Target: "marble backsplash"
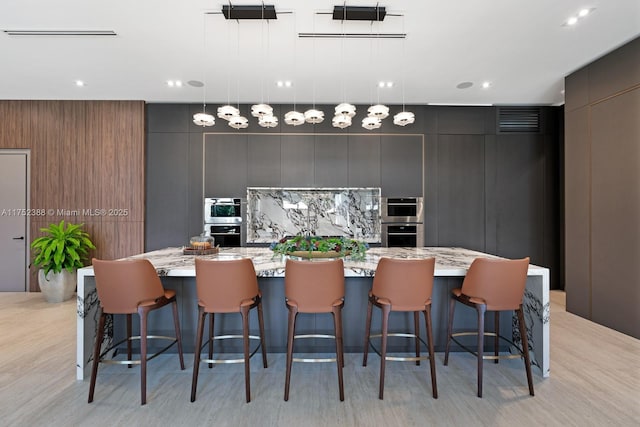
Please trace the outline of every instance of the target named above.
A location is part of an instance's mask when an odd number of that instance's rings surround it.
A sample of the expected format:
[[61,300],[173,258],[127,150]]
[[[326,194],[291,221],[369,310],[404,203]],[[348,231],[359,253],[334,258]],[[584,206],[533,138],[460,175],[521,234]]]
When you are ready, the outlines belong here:
[[381,233],[380,188],[278,188],[248,187],[247,192],[247,243],[270,243],[283,237],[304,234],[324,236],[342,236],[355,238],[371,243],[381,243]]

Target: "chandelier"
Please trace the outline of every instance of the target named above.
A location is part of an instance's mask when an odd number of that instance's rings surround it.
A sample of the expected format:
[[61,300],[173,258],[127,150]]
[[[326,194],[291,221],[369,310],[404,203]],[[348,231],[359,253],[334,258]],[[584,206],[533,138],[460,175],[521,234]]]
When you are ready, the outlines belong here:
[[415,121],[415,117],[414,113],[407,111],[403,111],[395,115],[394,116],[394,121],[393,119],[394,124],[399,126],[403,126],[414,123]]

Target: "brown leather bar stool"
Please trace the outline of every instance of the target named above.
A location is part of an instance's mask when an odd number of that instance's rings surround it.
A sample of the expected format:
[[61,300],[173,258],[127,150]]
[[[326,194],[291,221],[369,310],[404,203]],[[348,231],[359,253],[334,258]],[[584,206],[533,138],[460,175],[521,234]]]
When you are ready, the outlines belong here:
[[[213,364],[226,363],[244,363],[246,402],[250,403],[250,369],[249,360],[261,346],[262,351],[263,367],[267,369],[267,362],[261,294],[259,289],[255,270],[252,261],[248,258],[228,260],[207,260],[195,258],[196,286],[198,298],[198,322],[194,355],[194,362],[191,395],[191,403],[196,400],[197,384],[200,362],[208,363],[210,369]],[[240,313],[242,318],[243,335],[214,335],[214,314]],[[242,338],[244,357],[240,359],[213,359],[213,341],[231,338]],[[260,337],[249,335],[249,313],[252,308],[257,308]],[[208,347],[208,359],[201,359],[202,344],[206,314],[210,314],[209,332]],[[249,345],[249,339],[255,339],[260,341],[259,345],[250,354]]]
[[[287,259],[285,270],[285,295],[286,305],[289,311],[288,322],[287,355],[286,377],[284,399],[288,402],[292,362],[337,362],[339,393],[340,402],[344,400],[343,376],[344,358],[342,331],[342,319],[341,312],[344,305],[344,268],[342,259],[309,261],[302,261]],[[330,338],[335,339],[336,347],[336,358],[321,358],[315,359],[293,358],[293,348],[294,340],[305,338]],[[295,335],[295,326],[298,313],[332,313],[334,322],[334,335],[313,334]]]
[[[179,360],[181,369],[185,369],[184,364],[182,346],[175,291],[164,289],[158,276],[152,264],[146,259],[111,261],[93,259],[92,262],[95,275],[96,287],[100,303],[99,312],[99,321],[93,356],[93,362],[88,400],[89,404],[93,401],[95,385],[99,363],[112,363],[132,365],[141,364],[141,405],[146,404],[146,388],[147,362],[177,343]],[[175,331],[175,337],[148,335],[147,321],[149,312],[163,307],[170,304],[172,305]],[[101,352],[101,348],[104,336],[105,323],[108,315],[125,314],[126,318],[127,337]],[[110,360],[103,357],[110,351],[126,341],[127,343],[127,361]],[[147,339],[160,339],[171,340],[171,343],[161,350],[150,356],[147,355]],[[139,315],[140,323],[140,336],[132,336],[132,316],[135,312]],[[132,360],[132,351],[131,342],[135,339],[140,339],[140,360]]]
[[[534,392],[528,347],[527,334],[522,305],[527,276],[529,257],[517,260],[478,258],[473,261],[463,281],[462,287],[453,289],[450,303],[448,329],[444,365],[448,365],[448,360],[451,340],[477,357],[477,396],[482,398],[483,370],[483,359],[494,359],[496,364],[500,358],[524,358],[526,372],[530,395],[534,397]],[[478,331],[453,333],[454,310],[456,301],[477,310],[478,324]],[[522,349],[517,348],[516,344],[499,334],[499,315],[501,311],[515,311],[517,315],[519,331],[522,342]],[[519,354],[513,355],[499,355],[499,342],[500,338],[509,343],[518,350]],[[495,332],[485,332],[484,318],[487,311],[495,311]],[[477,350],[474,351],[461,343],[455,337],[477,335]],[[494,356],[483,355],[485,335],[494,336]]]
[[[367,365],[368,351],[372,337],[381,337],[381,352],[372,346],[373,350],[381,356],[379,389],[379,399],[383,399],[386,361],[415,361],[418,366],[421,360],[429,359],[433,398],[438,398],[431,316],[431,301],[435,263],[435,258],[419,259],[395,259],[382,257],[378,263],[369,297],[365,334],[363,366]],[[414,338],[415,342],[415,357],[403,357],[387,356],[387,336],[394,336]],[[414,312],[414,333],[388,333],[388,326],[389,316],[391,312]],[[371,335],[372,306],[379,307],[382,311],[382,327],[380,335]],[[419,311],[424,314],[427,339],[426,343],[420,338],[419,323]],[[420,341],[427,346],[429,357],[420,357]]]

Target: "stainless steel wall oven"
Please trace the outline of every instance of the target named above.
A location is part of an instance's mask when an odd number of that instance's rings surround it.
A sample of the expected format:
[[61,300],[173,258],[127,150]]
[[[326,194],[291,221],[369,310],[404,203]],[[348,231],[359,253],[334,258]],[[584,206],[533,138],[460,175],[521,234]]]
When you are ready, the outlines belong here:
[[382,214],[382,246],[387,247],[424,247],[424,224],[423,197],[405,198],[382,198],[381,202]]
[[246,239],[244,215],[244,204],[242,198],[204,198],[204,230],[205,234],[214,238],[214,244],[223,247],[241,247]]

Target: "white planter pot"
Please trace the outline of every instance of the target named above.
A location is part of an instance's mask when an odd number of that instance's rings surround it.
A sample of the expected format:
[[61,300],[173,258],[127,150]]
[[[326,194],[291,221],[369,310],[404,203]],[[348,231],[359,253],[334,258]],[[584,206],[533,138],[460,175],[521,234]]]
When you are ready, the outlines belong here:
[[71,273],[64,269],[59,273],[55,273],[51,270],[45,278],[44,270],[40,269],[38,273],[38,280],[40,288],[47,302],[54,303],[65,301],[71,298],[76,288],[76,272]]

